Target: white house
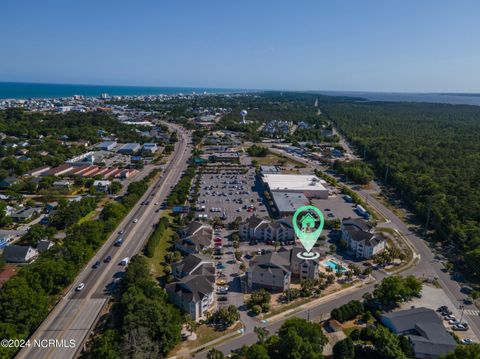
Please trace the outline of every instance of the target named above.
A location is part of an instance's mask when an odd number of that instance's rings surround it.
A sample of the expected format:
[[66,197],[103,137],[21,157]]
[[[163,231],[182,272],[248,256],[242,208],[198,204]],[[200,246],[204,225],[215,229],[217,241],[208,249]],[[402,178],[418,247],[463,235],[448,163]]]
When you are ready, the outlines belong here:
[[29,246],[12,245],[5,247],[3,254],[5,261],[11,263],[28,263],[34,260],[39,254],[37,250]]

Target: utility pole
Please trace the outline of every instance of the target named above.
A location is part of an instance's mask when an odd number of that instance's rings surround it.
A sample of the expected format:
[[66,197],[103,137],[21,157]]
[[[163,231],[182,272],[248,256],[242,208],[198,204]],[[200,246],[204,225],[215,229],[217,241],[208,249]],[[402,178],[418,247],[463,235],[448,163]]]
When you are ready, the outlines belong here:
[[460,307],[458,307],[462,310],[461,315],[460,322],[461,324],[463,319],[465,307],[464,305],[460,305]]
[[431,198],[429,198],[428,203],[427,217],[425,227],[425,235],[427,235],[428,228],[430,219],[432,203]]

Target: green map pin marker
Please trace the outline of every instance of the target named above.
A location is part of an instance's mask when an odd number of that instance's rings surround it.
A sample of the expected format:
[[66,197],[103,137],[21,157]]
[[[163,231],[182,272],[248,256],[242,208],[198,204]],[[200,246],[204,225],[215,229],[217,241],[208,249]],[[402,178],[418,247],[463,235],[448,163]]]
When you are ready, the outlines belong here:
[[[322,212],[317,208],[308,204],[307,206],[303,206],[297,209],[293,217],[293,227],[296,235],[305,249],[307,253],[304,253],[304,257],[309,257],[309,255],[316,242],[320,236],[324,226],[324,217]],[[314,211],[320,221],[318,228],[314,231],[310,233],[310,230],[314,229],[317,222],[317,219],[309,212]],[[301,229],[298,225],[298,222],[302,223],[301,224]],[[299,222],[297,219],[300,215],[301,216]]]

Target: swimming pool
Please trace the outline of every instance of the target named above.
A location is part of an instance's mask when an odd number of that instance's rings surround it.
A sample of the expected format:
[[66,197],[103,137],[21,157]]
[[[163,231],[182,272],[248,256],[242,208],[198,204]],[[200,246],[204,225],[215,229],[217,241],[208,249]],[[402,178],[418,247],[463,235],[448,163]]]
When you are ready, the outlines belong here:
[[341,272],[345,272],[347,269],[336,262],[332,260],[327,260],[322,263],[325,267],[333,268],[331,269],[334,271]]

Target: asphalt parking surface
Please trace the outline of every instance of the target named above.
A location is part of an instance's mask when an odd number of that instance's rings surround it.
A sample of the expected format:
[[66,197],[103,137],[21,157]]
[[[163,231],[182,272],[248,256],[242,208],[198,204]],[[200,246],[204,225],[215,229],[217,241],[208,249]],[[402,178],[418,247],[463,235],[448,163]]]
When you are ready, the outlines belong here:
[[353,218],[361,218],[354,209],[355,205],[346,201],[343,195],[332,195],[327,199],[312,199],[311,201],[314,206],[320,209],[323,213],[326,219],[332,220],[337,219],[341,219],[350,217]]
[[[207,219],[218,217],[222,219],[227,223],[232,222],[235,218],[240,217],[244,220],[249,217],[254,213],[253,209],[248,210],[250,206],[253,206],[258,216],[268,216],[267,208],[261,202],[258,187],[255,182],[255,172],[253,168],[249,168],[247,173],[243,174],[232,174],[222,170],[217,174],[202,174],[200,184],[200,191],[197,206],[196,216],[201,215],[207,215]],[[206,206],[204,210],[199,210],[202,206]]]

